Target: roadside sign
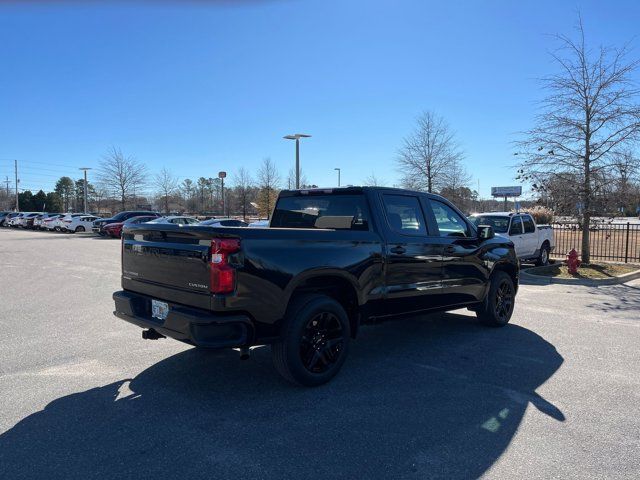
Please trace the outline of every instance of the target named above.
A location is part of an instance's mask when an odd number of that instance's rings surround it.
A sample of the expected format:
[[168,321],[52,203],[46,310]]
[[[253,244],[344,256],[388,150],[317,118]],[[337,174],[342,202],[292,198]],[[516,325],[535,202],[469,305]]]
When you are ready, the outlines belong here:
[[516,197],[521,196],[522,192],[522,186],[506,186],[504,187],[491,187],[491,195],[494,197]]

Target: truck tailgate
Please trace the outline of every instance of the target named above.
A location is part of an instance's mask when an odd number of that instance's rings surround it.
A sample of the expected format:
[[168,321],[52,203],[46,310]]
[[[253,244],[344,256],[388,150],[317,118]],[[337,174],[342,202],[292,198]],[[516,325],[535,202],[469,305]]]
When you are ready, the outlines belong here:
[[161,224],[155,225],[142,224],[123,231],[122,260],[123,288],[158,298],[208,309],[210,308],[212,295],[209,289],[210,279],[210,252],[211,238],[216,236],[216,228],[194,227]]

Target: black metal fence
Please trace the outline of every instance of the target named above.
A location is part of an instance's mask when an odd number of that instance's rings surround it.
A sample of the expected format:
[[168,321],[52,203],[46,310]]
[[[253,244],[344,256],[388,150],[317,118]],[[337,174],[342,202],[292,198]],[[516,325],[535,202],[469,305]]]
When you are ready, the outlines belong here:
[[[640,224],[624,223],[616,224],[603,223],[591,225],[589,238],[591,258],[595,260],[603,260],[630,263],[640,263]],[[582,235],[581,226],[576,222],[566,222],[552,224],[556,246],[552,256],[564,258],[569,251],[574,248],[580,255],[581,251]]]

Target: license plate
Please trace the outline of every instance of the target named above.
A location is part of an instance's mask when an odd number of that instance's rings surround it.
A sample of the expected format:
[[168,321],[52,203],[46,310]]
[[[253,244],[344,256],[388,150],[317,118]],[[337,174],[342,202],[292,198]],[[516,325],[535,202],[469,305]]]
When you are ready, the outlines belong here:
[[152,299],[151,303],[152,307],[152,317],[162,320],[166,320],[169,310],[169,305],[165,302],[160,301]]

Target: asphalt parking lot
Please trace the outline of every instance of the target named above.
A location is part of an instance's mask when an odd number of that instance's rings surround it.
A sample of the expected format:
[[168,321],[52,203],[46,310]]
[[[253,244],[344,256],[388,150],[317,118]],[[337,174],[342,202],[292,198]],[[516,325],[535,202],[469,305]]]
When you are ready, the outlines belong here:
[[113,317],[111,293],[119,288],[119,241],[90,236],[0,229],[0,478],[294,478],[637,478],[640,471],[640,282],[610,287],[521,286],[512,323],[503,329],[484,329],[467,310],[387,323],[362,330],[340,375],[330,384],[314,389],[295,388],[282,381],[272,368],[269,348],[256,348],[250,360],[241,362],[235,351],[203,352],[171,340],[143,341],[139,329]]

